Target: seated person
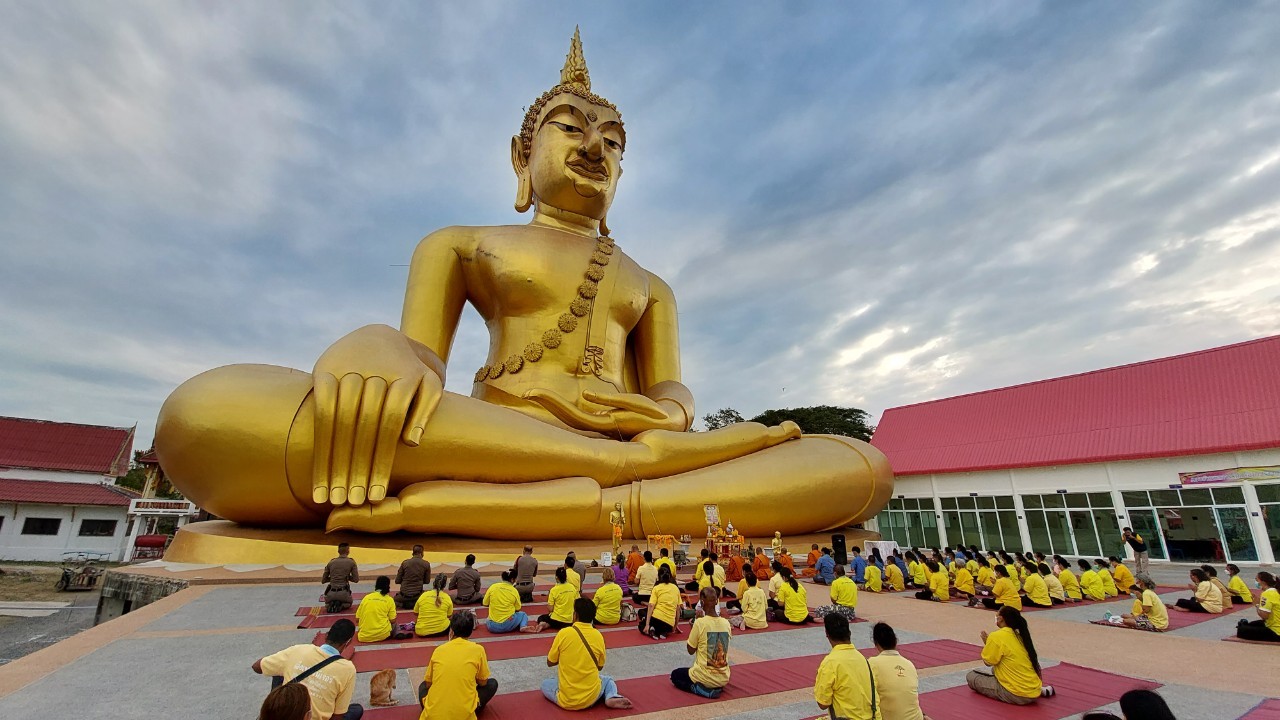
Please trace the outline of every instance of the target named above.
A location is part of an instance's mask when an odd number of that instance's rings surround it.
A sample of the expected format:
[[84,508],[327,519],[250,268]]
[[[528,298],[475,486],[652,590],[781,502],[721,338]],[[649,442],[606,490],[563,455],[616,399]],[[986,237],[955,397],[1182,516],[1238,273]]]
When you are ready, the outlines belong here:
[[775,559],[785,567],[792,571],[794,576],[794,560],[786,547],[782,547],[779,556]]
[[619,587],[622,593],[623,597],[631,597],[631,589],[629,585],[628,572],[625,566],[623,559],[620,557],[616,559],[615,564],[612,568],[613,571],[614,581]]
[[449,633],[451,617],[453,613],[453,603],[452,598],[445,589],[448,579],[444,573],[439,573],[434,579],[431,590],[422,593],[415,604],[414,609],[417,615],[414,630],[416,636],[423,637],[443,637]]
[[636,602],[643,606],[648,604],[652,590],[658,579],[658,571],[653,561],[651,551],[646,550],[643,554],[643,563],[637,569],[635,579],[635,587],[632,597]]
[[519,592],[511,582],[512,574],[510,569],[502,572],[500,581],[493,584],[486,590],[481,603],[489,609],[486,625],[489,632],[495,634],[507,633],[520,630],[527,624],[528,616],[522,609],[522,603]]
[[1111,573],[1119,594],[1129,594],[1131,588],[1135,583],[1135,577],[1131,572],[1123,563],[1118,556],[1109,556],[1108,560],[1110,561]]
[[1192,568],[1189,573],[1192,582],[1187,586],[1195,591],[1194,597],[1177,600],[1175,606],[1179,611],[1218,614],[1223,611],[1223,597],[1221,591],[1210,582],[1208,574],[1199,568]]
[[[862,557],[860,546],[853,546],[850,550],[850,555],[848,564],[846,568],[847,573],[855,583],[861,584],[865,582],[865,570],[868,565],[866,559]],[[829,549],[823,551],[829,553]]]
[[1213,584],[1219,591],[1223,598],[1224,609],[1228,606],[1235,604],[1232,598],[1232,594],[1228,587],[1219,580],[1216,568],[1209,564],[1205,564],[1200,567],[1209,578],[1209,582]]
[[950,580],[948,575],[938,562],[932,558],[924,561],[927,574],[927,587],[915,593],[915,598],[939,602],[948,602],[950,598]]
[[717,558],[715,553],[710,553],[707,559],[701,563],[695,589],[699,591],[708,587],[715,588],[718,597],[724,594],[725,590],[726,577],[724,569],[716,562]]
[[641,608],[638,627],[640,632],[656,639],[665,639],[666,635],[679,631],[679,607],[681,603],[681,595],[668,566],[664,565],[660,569],[657,583],[654,587],[647,608]]
[[717,611],[719,596],[712,587],[705,587],[700,591],[699,598],[702,614],[693,621],[686,646],[689,654],[694,656],[693,666],[686,668],[682,667],[674,669],[669,676],[673,685],[683,691],[709,698],[718,697],[729,682],[730,672],[728,653],[731,634],[731,625],[727,620],[718,616]]
[[743,624],[749,629],[764,629],[768,627],[767,617],[768,603],[763,589],[758,586],[758,581],[754,573],[748,573],[744,579],[747,586],[740,597],[740,605],[742,613]]
[[572,624],[558,630],[547,657],[548,667],[557,667],[557,677],[544,680],[540,688],[545,698],[565,710],[584,710],[603,700],[607,707],[617,709],[632,708],[631,702],[619,693],[616,683],[611,677],[600,674],[606,662],[606,647],[603,635],[593,627],[596,606],[587,598],[578,598],[572,602]]
[[1099,558],[1095,560],[1096,572],[1103,585],[1104,593],[1105,597],[1117,597],[1119,593],[1113,576],[1110,571],[1110,566],[1107,560]]
[[952,577],[953,585],[948,593],[953,596],[962,597],[966,599],[973,597],[976,593],[975,581],[966,564],[958,563]]
[[1060,605],[1066,603],[1066,598],[1065,589],[1062,583],[1045,562],[1039,562],[1036,569],[1038,573],[1043,579],[1047,587],[1049,597],[1053,605]]
[[412,547],[412,554],[410,558],[404,560],[399,567],[394,581],[398,588],[395,598],[399,607],[406,609],[412,609],[424,588],[424,584],[432,578],[431,567],[430,563],[423,558],[424,549],[422,545],[418,544]]
[[301,683],[292,683],[275,687],[269,692],[260,709],[258,720],[308,720],[312,717],[311,712],[310,694],[306,686]]
[[350,585],[359,581],[358,566],[354,559],[349,557],[349,543],[339,543],[338,548],[339,555],[328,562],[323,570],[321,582],[326,586],[323,596],[327,613],[338,613],[349,609],[354,602]]
[[390,595],[391,578],[387,576],[378,576],[375,582],[375,591],[364,596],[356,612],[356,617],[359,631],[357,639],[361,642],[376,642],[390,638],[393,633],[397,614],[396,602]]
[[1077,578],[1070,568],[1069,562],[1061,556],[1054,555],[1055,564],[1054,565],[1057,572],[1058,578],[1064,589],[1064,592],[1067,602],[1079,602],[1083,600],[1083,595],[1081,587]]
[[726,587],[731,583],[736,583],[743,579],[744,569],[750,566],[745,555],[745,551],[740,552],[730,554],[727,559],[726,578]]
[[863,589],[870,592],[874,592],[878,593],[882,591],[884,583],[883,578],[883,574],[881,568],[873,564],[869,564],[865,572],[865,582]]
[[334,718],[338,720],[358,720],[363,714],[363,706],[351,702],[356,682],[356,670],[352,661],[342,658],[342,653],[353,640],[356,632],[356,626],[350,619],[340,618],[328,631],[324,645],[318,647],[310,643],[295,645],[260,659],[251,666],[255,673],[271,676],[274,684],[287,684],[300,677],[299,683],[306,686],[310,695],[310,710],[312,718]]
[[[1008,568],[1004,565],[996,565],[994,569],[995,579],[992,589],[992,597],[981,598],[982,605],[988,609],[998,609],[1002,606],[1009,607],[1020,612],[1022,608],[1022,602],[1018,587],[1010,577]],[[976,606],[979,600],[976,596],[969,601],[969,606]]]
[[580,596],[582,588],[582,573],[578,565],[575,553],[571,552],[567,554],[563,567],[564,566],[567,582],[574,587],[576,593]]
[[[627,571],[627,580],[628,584],[634,584],[637,579],[637,572],[640,566],[646,564],[646,559],[639,549],[638,545],[633,545],[627,557],[625,564]],[[651,555],[648,561],[651,562]]]
[[884,571],[884,583],[888,586],[888,590],[894,592],[902,592],[905,588],[905,576],[895,557],[886,563]]
[[756,575],[749,565],[744,568],[743,576],[738,582],[734,599],[726,601],[726,608],[730,610],[736,610],[740,612],[743,610],[742,599],[749,586],[748,583],[748,578],[756,579]]
[[1134,604],[1131,612],[1122,615],[1123,623],[1128,627],[1157,632],[1168,630],[1168,616],[1166,606],[1155,592],[1156,582],[1144,573],[1139,575],[1135,584],[1131,586],[1131,593],[1134,597]]
[[700,552],[699,559],[694,565],[694,576],[692,581],[684,584],[684,590],[691,592],[697,592],[700,588],[700,583],[703,577],[704,567],[705,563],[709,558],[712,553],[704,547]]
[[813,614],[818,617],[824,617],[828,614],[833,613],[842,614],[852,622],[856,617],[856,607],[858,599],[858,588],[853,579],[846,576],[843,565],[834,565],[834,578],[830,587],[831,605],[818,608]]
[[[423,708],[422,717],[463,718],[474,718],[497,693],[498,681],[491,676],[484,646],[469,640],[475,625],[475,617],[470,611],[460,610],[451,615],[449,641],[432,650],[423,681],[418,688],[419,703]],[[518,593],[513,586],[509,586],[516,595],[518,601]]]
[[596,607],[595,616],[595,623],[602,625],[616,625],[621,619],[621,603],[623,596],[621,588],[615,581],[615,576],[613,568],[607,567],[602,571],[603,579],[603,584],[594,592],[592,600]]
[[475,604],[483,598],[481,575],[473,567],[476,559],[474,554],[468,554],[465,559],[465,565],[455,571],[448,585],[449,590],[455,591],[454,599],[455,605]]
[[1104,600],[1108,597],[1102,580],[1099,574],[1093,570],[1087,560],[1081,559],[1077,563],[1082,572],[1079,579],[1079,583],[1084,599],[1096,601]]
[[816,574],[813,581],[817,584],[829,585],[834,579],[834,571],[835,563],[829,548],[823,548],[822,553],[817,562],[816,567]]
[[799,575],[803,578],[814,577],[817,573],[817,562],[821,555],[819,549],[819,545],[815,543],[811,547],[806,560],[806,565]]
[[655,562],[655,567],[660,570],[664,565],[669,568],[673,582],[677,575],[677,569],[674,562],[670,557],[670,553],[668,548],[660,548],[660,556]]
[[879,710],[883,720],[923,720],[924,716],[919,704],[919,683],[917,670],[912,662],[901,656],[896,650],[897,642],[896,634],[888,624],[879,621],[872,628],[872,639],[878,654],[868,660],[874,676]]
[[1229,581],[1226,587],[1232,604],[1248,605],[1252,605],[1254,601],[1252,593],[1245,582],[1240,576],[1240,571],[1238,566],[1229,562],[1226,566],[1229,577]]
[[992,566],[984,562],[978,566],[978,570],[975,576],[975,595],[990,593],[995,583],[995,574]]
[[756,548],[756,554],[752,561],[752,568],[758,579],[768,578],[771,567],[771,563],[763,547]]
[[1246,640],[1273,642],[1280,643],[1280,593],[1277,589],[1276,578],[1272,573],[1263,571],[1257,574],[1256,580],[1261,591],[1257,608],[1258,620],[1249,621],[1241,620],[1237,626],[1237,637]]
[[1023,582],[1023,590],[1026,604],[1036,607],[1045,608],[1051,608],[1053,604],[1049,594],[1047,584],[1038,571],[1027,575]]
[[777,594],[783,583],[784,579],[782,571],[785,569],[780,562],[775,561],[772,565],[772,572],[766,590],[770,609],[779,610],[781,606],[777,598]]
[[996,614],[997,631],[990,633],[982,631],[980,636],[984,645],[981,655],[983,661],[991,669],[971,670],[965,679],[970,688],[984,696],[1014,705],[1026,705],[1054,694],[1052,686],[1042,685],[1041,672],[1037,654],[1025,619],[1018,610],[1005,605]]
[[824,626],[827,639],[832,649],[819,666],[814,687],[815,700],[820,708],[827,711],[834,718],[866,718],[881,717],[873,686],[873,669],[868,661],[852,644],[849,622],[842,614],[829,614],[824,617]]
[[1081,720],[1175,720],[1175,716],[1163,698],[1153,691],[1144,689],[1135,689],[1125,693],[1118,699],[1123,718],[1118,717],[1112,713],[1101,711],[1088,712],[1081,716]]
[[536,623],[525,626],[520,631],[530,633],[538,633],[550,628],[559,630],[570,627],[573,623],[573,614],[574,602],[579,596],[575,586],[568,581],[568,574],[573,571],[564,566],[555,569],[556,583],[548,593],[549,612],[539,616]]
[[803,586],[799,584],[792,575],[791,571],[784,567],[781,573],[783,580],[775,598],[782,610],[776,619],[787,624],[799,625],[813,622],[807,603],[807,593]]

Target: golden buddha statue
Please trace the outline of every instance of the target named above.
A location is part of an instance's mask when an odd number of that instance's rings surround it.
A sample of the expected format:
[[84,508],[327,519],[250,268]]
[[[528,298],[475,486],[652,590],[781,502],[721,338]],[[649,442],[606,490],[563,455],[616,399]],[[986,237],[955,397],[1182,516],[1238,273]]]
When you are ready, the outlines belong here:
[[[626,134],[616,106],[593,93],[577,31],[558,83],[531,104],[510,150],[517,182],[516,210],[534,212],[529,225],[445,228],[423,238],[412,256],[400,330],[380,324],[361,328],[335,342],[318,359],[312,373],[265,365],[232,365],[208,371],[177,387],[160,411],[154,443],[165,473],[190,500],[225,519],[257,527],[307,527],[385,533],[402,530],[501,539],[591,539],[610,532],[610,510],[624,508],[630,537],[688,532],[703,525],[703,504],[714,501],[749,535],[813,533],[873,517],[892,495],[892,473],[884,456],[868,444],[841,436],[804,436],[793,422],[774,427],[745,422],[708,432],[687,432],[695,417],[693,395],[681,382],[675,297],[667,284],[632,260],[610,236],[605,218],[621,176]],[[490,350],[469,397],[443,391],[446,368],[461,312],[470,301],[490,329]]]

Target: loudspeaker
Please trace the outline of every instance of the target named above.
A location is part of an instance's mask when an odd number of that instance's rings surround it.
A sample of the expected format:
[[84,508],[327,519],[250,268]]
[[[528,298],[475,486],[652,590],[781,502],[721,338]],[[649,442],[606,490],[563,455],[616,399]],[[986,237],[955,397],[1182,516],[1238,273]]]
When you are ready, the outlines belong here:
[[833,557],[836,564],[843,565],[848,565],[848,558],[845,537],[843,534],[833,534],[831,537]]

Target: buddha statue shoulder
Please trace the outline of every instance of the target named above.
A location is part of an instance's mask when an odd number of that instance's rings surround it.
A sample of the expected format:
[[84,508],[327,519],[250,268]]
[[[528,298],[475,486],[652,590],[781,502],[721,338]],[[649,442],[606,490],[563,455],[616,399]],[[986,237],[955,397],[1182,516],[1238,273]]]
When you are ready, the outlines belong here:
[[[589,539],[610,533],[610,512],[622,508],[630,537],[687,532],[703,526],[703,504],[718,503],[745,535],[816,532],[873,517],[892,494],[892,475],[885,457],[867,443],[844,437],[803,435],[794,422],[772,427],[744,422],[709,432],[687,433],[694,417],[694,396],[681,380],[676,301],[670,286],[630,258],[608,230],[607,215],[620,179],[627,138],[618,108],[593,92],[577,31],[557,84],[534,101],[511,145],[518,212],[533,212],[528,225],[444,228],[425,237],[413,253],[400,328],[367,325],[338,340],[321,355],[311,373],[265,365],[231,365],[210,370],[180,385],[161,407],[155,446],[166,475],[189,499],[224,519],[259,527],[318,527],[379,533],[405,531],[503,539]],[[443,389],[456,328],[467,302],[479,312],[490,333],[489,354],[467,397]]]

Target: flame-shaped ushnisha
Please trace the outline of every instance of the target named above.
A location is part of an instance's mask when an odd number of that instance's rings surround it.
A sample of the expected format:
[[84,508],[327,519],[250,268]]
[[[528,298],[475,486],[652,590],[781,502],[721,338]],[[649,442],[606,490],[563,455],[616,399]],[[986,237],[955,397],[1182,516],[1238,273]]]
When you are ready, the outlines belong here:
[[533,137],[538,126],[539,117],[549,101],[558,94],[565,93],[576,95],[596,105],[607,108],[617,113],[621,124],[621,114],[614,105],[606,99],[591,92],[591,83],[577,26],[561,74],[560,83],[545,92],[529,106],[521,127],[522,152],[524,159],[528,159]]

